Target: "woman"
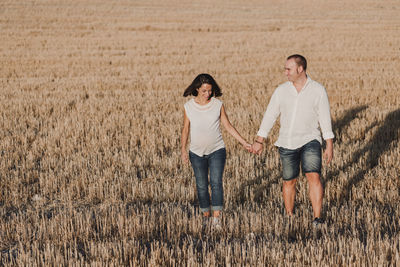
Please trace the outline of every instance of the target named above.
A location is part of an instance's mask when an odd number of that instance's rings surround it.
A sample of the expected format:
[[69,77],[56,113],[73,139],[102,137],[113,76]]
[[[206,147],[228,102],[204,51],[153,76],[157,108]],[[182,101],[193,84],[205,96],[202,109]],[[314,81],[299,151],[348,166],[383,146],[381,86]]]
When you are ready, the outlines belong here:
[[[219,218],[223,205],[223,186],[222,179],[226,156],[225,145],[221,135],[220,124],[249,151],[251,151],[251,146],[237,131],[231,124],[225,112],[224,106],[221,101],[215,98],[222,95],[221,89],[210,74],[199,74],[193,81],[185,91],[183,95],[185,97],[191,95],[196,96],[184,104],[184,121],[182,133],[181,145],[182,161],[186,163],[190,160],[196,180],[196,186],[200,208],[205,218],[213,217],[213,225],[218,228],[221,228]],[[187,153],[186,147],[190,130],[190,140],[191,138],[189,153]],[[210,204],[209,186],[209,182],[211,186],[211,202]]]

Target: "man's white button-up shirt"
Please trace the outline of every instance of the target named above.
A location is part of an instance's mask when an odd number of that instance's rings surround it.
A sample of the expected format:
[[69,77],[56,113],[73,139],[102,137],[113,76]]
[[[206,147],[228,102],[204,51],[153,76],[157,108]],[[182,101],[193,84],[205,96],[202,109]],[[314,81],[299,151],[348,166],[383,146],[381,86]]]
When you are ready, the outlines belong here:
[[332,130],[329,103],[327,94],[325,88],[317,82],[307,77],[306,85],[298,92],[292,82],[287,82],[279,86],[274,92],[269,103],[257,135],[266,138],[277,118],[280,114],[280,128],[278,140],[275,143],[276,146],[291,149],[296,149],[315,139],[322,143],[321,132],[324,139],[330,139],[334,137]]

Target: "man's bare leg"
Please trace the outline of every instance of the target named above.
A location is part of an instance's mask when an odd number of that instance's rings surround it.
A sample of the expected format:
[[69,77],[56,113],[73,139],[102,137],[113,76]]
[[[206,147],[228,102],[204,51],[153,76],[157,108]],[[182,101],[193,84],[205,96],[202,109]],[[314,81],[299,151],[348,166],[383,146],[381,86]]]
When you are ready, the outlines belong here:
[[292,179],[294,180],[287,181],[283,181],[283,196],[285,208],[288,215],[291,216],[293,215],[294,204],[296,189],[295,190],[296,179]]
[[308,179],[309,189],[309,195],[312,205],[314,218],[320,218],[321,214],[324,190],[322,184],[320,180],[320,175],[317,173],[306,173],[307,181]]

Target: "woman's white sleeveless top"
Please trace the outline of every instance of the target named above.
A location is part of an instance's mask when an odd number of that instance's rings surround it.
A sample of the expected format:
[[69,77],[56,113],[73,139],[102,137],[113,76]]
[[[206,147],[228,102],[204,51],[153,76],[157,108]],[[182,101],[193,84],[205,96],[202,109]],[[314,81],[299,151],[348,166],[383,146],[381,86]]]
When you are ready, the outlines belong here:
[[222,105],[221,101],[213,97],[212,97],[209,103],[205,105],[199,105],[192,99],[185,103],[184,106],[187,116],[190,122],[190,151],[199,156],[208,155],[220,149],[225,147],[220,128],[220,114]]

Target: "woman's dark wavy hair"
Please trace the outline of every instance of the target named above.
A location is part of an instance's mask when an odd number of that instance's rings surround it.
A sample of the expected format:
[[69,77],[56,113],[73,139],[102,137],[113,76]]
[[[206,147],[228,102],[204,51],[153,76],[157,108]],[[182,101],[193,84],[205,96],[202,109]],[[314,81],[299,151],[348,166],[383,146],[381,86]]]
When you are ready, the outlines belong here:
[[185,97],[190,95],[197,96],[198,94],[197,88],[198,89],[204,84],[210,84],[212,87],[212,92],[210,98],[214,96],[214,97],[218,97],[222,95],[221,89],[220,88],[212,76],[208,74],[202,73],[204,74],[199,74],[185,90],[183,96]]

